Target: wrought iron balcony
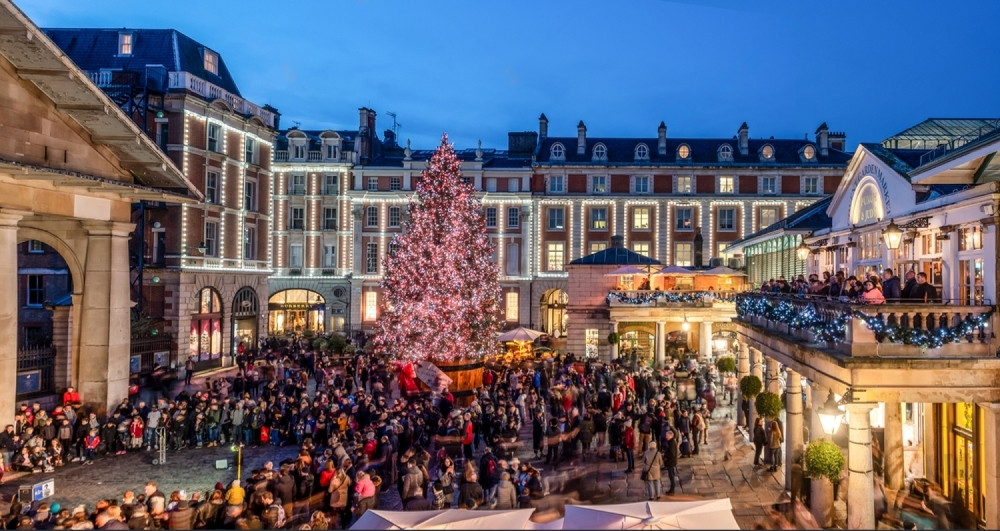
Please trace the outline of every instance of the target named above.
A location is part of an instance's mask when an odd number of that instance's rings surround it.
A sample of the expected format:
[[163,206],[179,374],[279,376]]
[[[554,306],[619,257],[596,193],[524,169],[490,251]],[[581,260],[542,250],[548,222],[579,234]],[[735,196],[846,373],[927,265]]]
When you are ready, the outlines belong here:
[[816,296],[754,293],[742,293],[736,296],[737,320],[758,327],[766,333],[789,337],[852,357],[995,357],[994,305],[961,305],[948,301],[928,303],[894,302],[871,305]]
[[717,290],[713,291],[675,290],[611,290],[605,299],[610,307],[633,307],[637,306],[652,307],[711,307],[719,305],[733,306],[737,292]]

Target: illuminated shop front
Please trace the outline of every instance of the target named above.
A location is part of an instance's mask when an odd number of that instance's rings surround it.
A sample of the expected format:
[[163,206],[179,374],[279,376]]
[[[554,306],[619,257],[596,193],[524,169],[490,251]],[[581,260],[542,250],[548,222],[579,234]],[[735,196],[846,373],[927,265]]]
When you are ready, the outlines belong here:
[[207,367],[221,365],[222,345],[222,304],[219,292],[211,287],[205,287],[199,291],[196,297],[195,312],[191,317],[189,344],[189,355],[199,364],[199,368],[203,369]]
[[306,331],[321,333],[325,331],[325,322],[326,314],[324,298],[318,293],[303,289],[288,289],[276,293],[270,297],[268,302],[269,318],[268,332],[272,335],[280,335],[292,333],[300,334]]
[[256,292],[251,287],[244,287],[239,290],[234,298],[232,312],[232,351],[235,355],[240,345],[249,350],[257,345],[257,339],[259,304]]

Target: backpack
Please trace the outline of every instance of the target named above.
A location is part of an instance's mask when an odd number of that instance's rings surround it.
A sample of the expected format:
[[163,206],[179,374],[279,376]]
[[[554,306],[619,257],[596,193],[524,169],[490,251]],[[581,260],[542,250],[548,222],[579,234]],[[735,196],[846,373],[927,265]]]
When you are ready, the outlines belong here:
[[277,503],[273,503],[266,509],[267,513],[273,515],[276,527],[279,528],[284,526],[286,519],[286,514],[283,506]]

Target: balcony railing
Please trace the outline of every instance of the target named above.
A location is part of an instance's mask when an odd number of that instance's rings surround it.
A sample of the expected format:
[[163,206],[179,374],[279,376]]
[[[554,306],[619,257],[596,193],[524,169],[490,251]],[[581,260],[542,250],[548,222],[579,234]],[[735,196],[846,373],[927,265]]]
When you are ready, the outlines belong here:
[[618,307],[642,306],[651,307],[711,307],[717,304],[731,304],[735,302],[737,292],[716,290],[711,291],[651,290],[611,290],[606,298],[610,307]]
[[275,150],[273,153],[273,162],[304,161],[309,162],[343,162],[347,160],[343,156],[339,156],[332,158],[324,157],[322,151],[316,150],[307,151],[304,157],[298,156],[288,150]]
[[754,293],[743,293],[736,296],[737,320],[761,327],[769,333],[788,336],[856,357],[874,356],[885,357],[993,357],[995,336],[992,331],[995,306],[985,305],[958,305],[947,301],[928,303],[894,302],[874,305],[832,300],[823,297]]
[[218,86],[187,72],[169,72],[168,83],[168,88],[188,90],[211,101],[218,99],[224,100],[235,112],[247,115],[253,115],[258,117],[269,127],[275,127],[275,117],[274,113],[229,92]]

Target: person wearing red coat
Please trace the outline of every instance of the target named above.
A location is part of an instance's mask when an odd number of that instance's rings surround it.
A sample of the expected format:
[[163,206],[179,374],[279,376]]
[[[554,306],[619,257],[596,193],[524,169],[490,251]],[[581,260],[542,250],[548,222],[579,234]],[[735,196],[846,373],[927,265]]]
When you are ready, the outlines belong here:
[[634,470],[634,451],[636,444],[635,430],[634,429],[632,420],[627,417],[623,440],[624,452],[626,455],[628,465],[626,470],[626,474],[632,473]]
[[65,407],[71,405],[80,404],[80,397],[79,392],[72,387],[68,387],[66,392],[64,392],[63,397],[63,406]]

